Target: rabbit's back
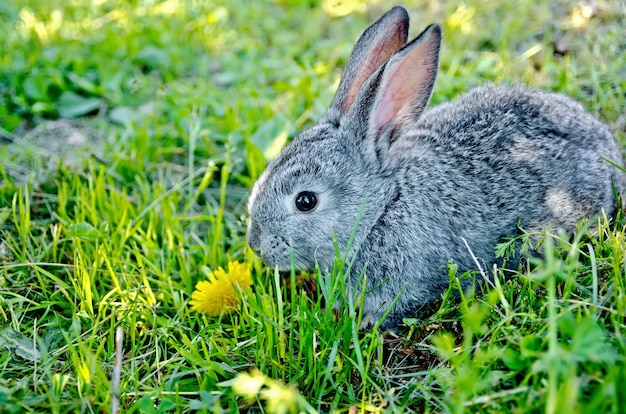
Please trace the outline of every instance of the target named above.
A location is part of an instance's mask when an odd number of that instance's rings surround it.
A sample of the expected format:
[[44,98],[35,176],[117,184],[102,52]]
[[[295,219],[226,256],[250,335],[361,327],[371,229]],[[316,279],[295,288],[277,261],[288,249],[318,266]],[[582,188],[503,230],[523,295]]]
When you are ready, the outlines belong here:
[[[388,239],[390,233],[399,234],[398,239],[387,245],[406,245],[406,251],[419,251],[421,263],[412,263],[430,268],[441,268],[449,258],[454,258],[463,270],[474,267],[473,255],[484,263],[493,261],[495,245],[500,239],[517,235],[519,226],[528,231],[542,230],[551,224],[571,232],[580,218],[595,216],[605,210],[610,217],[616,209],[613,185],[620,191],[623,186],[620,171],[603,159],[622,165],[622,157],[607,127],[585,112],[580,105],[563,96],[515,87],[485,86],[471,91],[451,103],[442,105],[425,112],[411,133],[404,135],[392,148],[396,172],[397,196],[379,224],[383,228],[392,228],[391,232],[381,231]],[[373,240],[372,245],[380,245],[383,241]]]
[[[480,198],[480,205],[486,206],[487,222],[490,215],[507,216],[509,221],[521,219],[530,231],[552,223],[571,231],[579,218],[599,214],[603,208],[610,216],[616,207],[613,186],[619,190],[623,189],[623,174],[606,160],[623,165],[622,156],[608,127],[586,112],[581,105],[562,95],[537,91],[518,86],[489,86],[477,88],[461,96],[455,101],[426,111],[416,125],[415,134],[409,134],[398,145],[408,167],[408,178],[414,175],[430,177],[440,187],[447,187],[446,192],[456,192],[455,198],[465,199]],[[424,172],[419,169],[426,164],[433,164]],[[458,209],[471,208],[461,201]]]
[[[565,95],[537,90],[522,86],[494,85],[485,85],[471,90],[457,97],[454,101],[437,106],[424,113],[418,122],[418,128],[439,132],[436,139],[443,145],[462,146],[484,145],[507,149],[516,149],[523,152],[524,148],[518,142],[507,139],[507,132],[512,139],[517,132],[525,134],[530,146],[548,144],[549,136],[573,144],[579,149],[610,151],[608,155],[617,156],[618,151],[613,137],[607,127],[588,113],[582,106]],[[503,143],[491,138],[503,138]],[[505,144],[515,144],[507,148]]]

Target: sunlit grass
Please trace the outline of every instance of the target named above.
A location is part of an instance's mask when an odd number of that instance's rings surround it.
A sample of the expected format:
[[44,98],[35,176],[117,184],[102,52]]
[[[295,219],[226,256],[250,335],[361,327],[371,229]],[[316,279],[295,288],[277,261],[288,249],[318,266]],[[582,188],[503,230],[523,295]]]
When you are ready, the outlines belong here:
[[[262,266],[245,244],[245,202],[252,183],[290,137],[323,116],[356,36],[388,7],[374,1],[265,2],[12,0],[0,4],[0,249],[0,412],[110,412],[117,327],[123,331],[120,397],[121,412],[290,412],[350,412],[618,412],[625,404],[620,386],[626,378],[624,220],[582,227],[578,237],[547,236],[544,257],[507,279],[495,268],[493,286],[461,293],[454,265],[449,268],[451,287],[442,300],[394,336],[360,329],[362,319],[354,299],[343,295],[341,265],[329,276],[294,273],[286,277]],[[415,35],[432,21],[444,24],[441,70],[433,99],[436,104],[483,82],[522,82],[570,94],[608,122],[623,143],[626,81],[623,35],[625,27],[619,2],[597,2],[592,6],[568,2],[413,2],[407,2]],[[214,316],[194,312],[189,303],[197,284],[231,261],[250,265],[252,286],[228,311]]]

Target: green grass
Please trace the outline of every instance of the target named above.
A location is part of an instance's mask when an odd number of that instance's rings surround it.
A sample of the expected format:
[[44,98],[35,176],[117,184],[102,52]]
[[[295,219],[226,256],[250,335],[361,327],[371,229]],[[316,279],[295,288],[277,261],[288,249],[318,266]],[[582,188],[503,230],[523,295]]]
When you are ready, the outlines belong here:
[[[519,268],[519,274],[505,281],[497,270],[494,284],[454,299],[460,275],[450,266],[451,288],[442,301],[395,335],[360,329],[359,305],[341,295],[342,272],[314,280],[315,294],[307,293],[298,273],[286,282],[262,265],[245,245],[245,202],[251,184],[288,138],[324,115],[355,37],[386,10],[386,5],[361,1],[355,12],[339,18],[320,1],[130,1],[10,0],[0,3],[0,314],[0,412],[110,412],[112,404],[117,328],[123,332],[119,393],[122,412],[345,412],[472,412],[621,413],[626,405],[626,321],[625,224],[621,215],[613,222],[583,227],[575,238],[548,234],[543,240],[545,258]],[[596,1],[592,10],[576,2],[524,0],[508,4],[473,0],[462,2],[407,1],[415,35],[430,22],[442,22],[445,32],[441,69],[432,102],[439,103],[484,82],[522,82],[569,94],[610,125],[622,145],[626,130],[626,11],[621,0]],[[237,312],[221,318],[201,317],[187,305],[196,283],[230,260],[251,263],[255,284]],[[323,304],[340,303],[338,312]]]

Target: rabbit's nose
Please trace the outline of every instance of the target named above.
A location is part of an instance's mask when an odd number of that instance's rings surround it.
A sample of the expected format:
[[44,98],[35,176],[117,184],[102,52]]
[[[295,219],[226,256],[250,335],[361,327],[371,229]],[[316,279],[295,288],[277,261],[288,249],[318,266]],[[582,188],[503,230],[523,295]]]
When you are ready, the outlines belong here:
[[248,228],[247,237],[247,241],[253,251],[258,254],[260,250],[260,243],[261,239],[260,234],[261,232],[259,227],[255,222],[250,221]]

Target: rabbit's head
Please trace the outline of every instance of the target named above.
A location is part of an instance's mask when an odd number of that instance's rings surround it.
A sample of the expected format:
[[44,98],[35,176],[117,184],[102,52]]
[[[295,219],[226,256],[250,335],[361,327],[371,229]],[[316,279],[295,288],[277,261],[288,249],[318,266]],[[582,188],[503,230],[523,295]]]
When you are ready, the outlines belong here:
[[267,265],[287,271],[294,264],[297,269],[312,269],[317,262],[323,269],[331,268],[336,254],[336,245],[343,249],[354,235],[356,246],[366,231],[383,213],[395,190],[395,161],[389,156],[391,147],[398,141],[402,131],[410,128],[429,101],[437,72],[441,32],[439,26],[431,25],[417,38],[405,46],[408,30],[408,14],[402,7],[395,7],[367,29],[358,40],[349,59],[334,99],[325,117],[315,126],[299,134],[267,168],[255,184],[248,205],[249,214],[248,243]]

